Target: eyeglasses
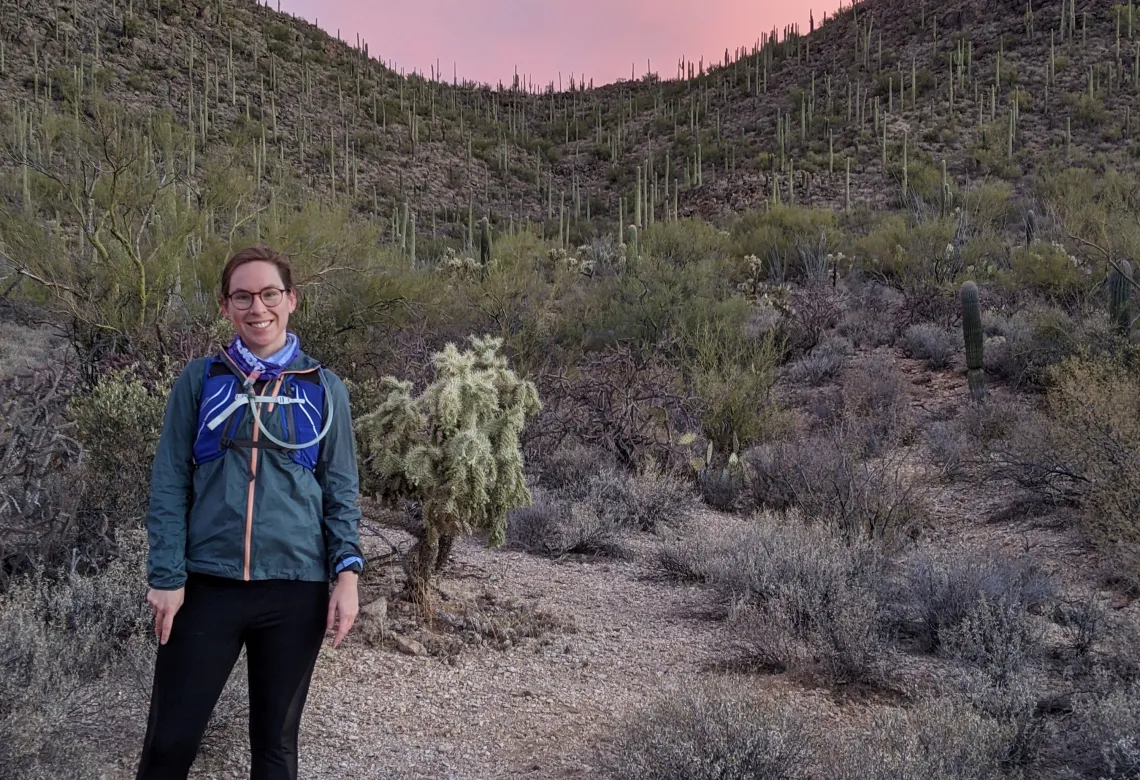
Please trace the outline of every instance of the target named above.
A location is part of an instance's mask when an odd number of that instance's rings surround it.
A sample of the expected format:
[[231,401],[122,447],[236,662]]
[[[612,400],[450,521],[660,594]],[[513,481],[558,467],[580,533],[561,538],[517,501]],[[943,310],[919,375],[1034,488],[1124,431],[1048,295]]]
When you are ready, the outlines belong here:
[[239,310],[247,310],[252,306],[254,297],[259,297],[264,305],[269,309],[281,303],[286,290],[280,288],[270,287],[255,293],[242,290],[227,295],[228,300]]

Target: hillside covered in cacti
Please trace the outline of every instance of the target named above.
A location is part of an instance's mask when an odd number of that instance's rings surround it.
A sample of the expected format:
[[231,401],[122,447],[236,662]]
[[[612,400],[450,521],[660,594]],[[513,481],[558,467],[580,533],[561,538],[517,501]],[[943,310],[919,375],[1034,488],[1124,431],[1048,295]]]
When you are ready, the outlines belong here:
[[870,0],[845,9],[812,30],[757,31],[757,44],[714,63],[679,62],[675,70],[607,86],[510,84],[492,87],[458,83],[438,73],[403,75],[390,70],[368,46],[339,41],[313,25],[251,2],[168,3],[161,0],[7,3],[0,15],[0,92],[23,143],[37,149],[46,139],[40,118],[47,107],[69,112],[73,98],[103,97],[124,107],[139,123],[151,112],[166,112],[185,134],[181,174],[196,180],[212,147],[237,143],[256,177],[268,184],[285,167],[316,194],[348,196],[357,210],[393,221],[403,240],[404,220],[396,212],[405,202],[416,215],[416,230],[467,238],[473,219],[488,214],[499,231],[514,221],[542,222],[548,237],[565,230],[578,237],[621,220],[647,223],[692,215],[718,220],[768,200],[842,208],[899,206],[916,198],[941,204],[982,178],[1008,180],[1020,196],[1031,196],[1035,174],[1069,164],[1133,169],[1135,160],[1133,105],[1140,93],[1140,21],[1132,4],[1065,1],[981,5],[971,0],[943,3]]

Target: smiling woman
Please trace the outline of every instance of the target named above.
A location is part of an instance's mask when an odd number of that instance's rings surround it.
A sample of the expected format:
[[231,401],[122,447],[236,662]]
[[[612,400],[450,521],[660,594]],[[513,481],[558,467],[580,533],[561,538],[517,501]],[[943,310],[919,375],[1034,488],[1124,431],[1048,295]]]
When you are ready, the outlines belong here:
[[219,305],[235,331],[232,343],[218,355],[195,359],[182,371],[170,395],[152,471],[148,514],[148,596],[159,641],[149,719],[137,779],[188,777],[204,730],[243,645],[248,650],[252,776],[296,779],[299,723],[324,632],[336,629],[333,646],[339,646],[358,613],[357,577],[365,565],[359,542],[358,478],[354,436],[347,391],[340,378],[305,354],[287,324],[297,302],[289,259],[270,249],[258,246],[235,254],[224,267]]

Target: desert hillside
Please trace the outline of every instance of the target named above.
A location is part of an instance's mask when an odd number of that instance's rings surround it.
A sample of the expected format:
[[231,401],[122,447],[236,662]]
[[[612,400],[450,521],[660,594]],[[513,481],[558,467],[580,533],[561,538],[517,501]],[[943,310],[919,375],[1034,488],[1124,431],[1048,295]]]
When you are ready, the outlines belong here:
[[[323,646],[301,731],[302,777],[893,780],[1140,778],[1140,524],[1140,411],[1134,265],[1140,246],[1140,192],[1132,110],[1140,88],[1140,20],[1132,3],[866,0],[804,30],[756,31],[756,47],[612,85],[466,84],[438,73],[399,74],[349,30],[338,37],[253,2],[19,0],[0,5],[0,778],[134,778],[150,694],[156,643],[145,575],[150,472],[172,383],[189,361],[230,340],[217,304],[221,267],[238,250],[262,243],[289,255],[301,303],[288,321],[306,352],[345,379],[352,407],[367,559],[358,621],[342,647]],[[192,777],[248,776],[244,660],[216,708]]]

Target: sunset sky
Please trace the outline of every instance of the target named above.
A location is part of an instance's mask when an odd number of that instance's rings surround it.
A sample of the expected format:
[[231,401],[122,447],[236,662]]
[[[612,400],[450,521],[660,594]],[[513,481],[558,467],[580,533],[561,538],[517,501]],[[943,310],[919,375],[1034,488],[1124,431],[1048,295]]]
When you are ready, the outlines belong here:
[[417,69],[427,74],[438,59],[443,75],[450,81],[454,65],[460,77],[487,83],[510,82],[517,65],[519,75],[528,74],[538,85],[557,80],[560,70],[565,87],[571,73],[593,79],[596,86],[630,76],[632,63],[639,78],[646,72],[647,62],[665,79],[675,76],[679,57],[722,60],[725,48],[749,46],[764,32],[798,21],[806,32],[809,9],[818,22],[839,7],[839,0],[581,0],[569,4],[554,0],[415,0],[411,2],[377,2],[373,0],[280,0],[282,10],[316,22],[327,31],[355,44],[357,32],[369,43],[370,53],[407,71]]

